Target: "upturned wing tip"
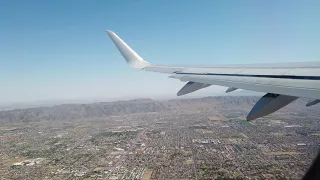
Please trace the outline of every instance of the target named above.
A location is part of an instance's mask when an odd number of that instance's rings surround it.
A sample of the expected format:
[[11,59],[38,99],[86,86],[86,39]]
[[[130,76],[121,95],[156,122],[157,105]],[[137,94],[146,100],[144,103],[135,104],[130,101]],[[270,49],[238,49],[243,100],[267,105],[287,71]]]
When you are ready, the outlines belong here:
[[124,58],[127,62],[129,64],[133,67],[136,68],[142,69],[142,68],[150,66],[150,63],[147,62],[142,59],[144,58],[142,58],[121,39],[117,34],[110,30],[106,30],[106,31],[108,35],[120,52]]

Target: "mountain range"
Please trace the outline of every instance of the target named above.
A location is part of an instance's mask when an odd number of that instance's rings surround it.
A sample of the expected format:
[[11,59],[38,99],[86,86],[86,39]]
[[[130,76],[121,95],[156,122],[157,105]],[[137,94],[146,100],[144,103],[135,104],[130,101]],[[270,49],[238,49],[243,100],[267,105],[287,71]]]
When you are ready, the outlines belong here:
[[[126,101],[104,102],[85,104],[69,104],[57,105],[46,107],[39,107],[23,109],[7,110],[0,111],[0,121],[5,122],[25,122],[45,120],[71,120],[82,119],[99,118],[111,116],[124,115],[138,113],[161,112],[167,112],[179,110],[193,111],[202,110],[217,110],[215,109],[223,110],[244,108],[248,113],[260,97],[250,96],[213,96],[215,97],[210,97],[186,99],[174,99],[163,101],[159,101],[151,99],[138,99]],[[305,105],[308,99],[299,99],[287,107],[296,110],[306,108]]]

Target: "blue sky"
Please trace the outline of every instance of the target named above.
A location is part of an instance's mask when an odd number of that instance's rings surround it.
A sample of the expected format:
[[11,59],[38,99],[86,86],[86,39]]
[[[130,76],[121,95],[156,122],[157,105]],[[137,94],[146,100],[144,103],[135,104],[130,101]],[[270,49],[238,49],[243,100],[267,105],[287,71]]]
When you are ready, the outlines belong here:
[[[132,69],[127,65],[105,33],[106,29],[113,30],[146,60],[157,64],[180,64],[211,65],[216,64],[282,62],[307,61],[319,61],[320,55],[320,1],[271,0],[265,1],[247,0],[243,1],[229,0],[214,1],[210,0],[194,1],[189,0],[179,1],[163,0],[159,1],[141,0],[98,0],[94,1],[82,0],[28,1],[16,0],[0,1],[0,103],[20,102],[46,100],[60,100],[93,99],[97,100],[145,97],[174,97],[176,93],[183,84],[177,80],[169,79],[166,75],[143,72]],[[198,93],[206,95],[220,94],[225,88],[211,87]]]

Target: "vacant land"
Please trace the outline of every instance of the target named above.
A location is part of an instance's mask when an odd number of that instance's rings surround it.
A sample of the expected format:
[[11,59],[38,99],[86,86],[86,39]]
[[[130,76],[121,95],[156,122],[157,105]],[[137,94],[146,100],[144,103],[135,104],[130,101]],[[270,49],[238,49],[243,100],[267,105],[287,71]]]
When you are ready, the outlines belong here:
[[269,152],[264,154],[269,155],[278,155],[276,156],[283,155],[300,155],[304,153],[296,152]]
[[144,173],[141,179],[144,180],[150,180],[151,178],[151,177],[153,170],[149,169],[147,169]]

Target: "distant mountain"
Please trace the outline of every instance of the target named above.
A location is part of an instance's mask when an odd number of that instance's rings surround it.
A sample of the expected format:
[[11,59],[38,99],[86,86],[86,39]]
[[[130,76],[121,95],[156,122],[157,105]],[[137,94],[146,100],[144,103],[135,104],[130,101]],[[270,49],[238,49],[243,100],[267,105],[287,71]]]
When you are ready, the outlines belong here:
[[69,104],[59,105],[48,107],[41,107],[24,109],[20,109],[4,111],[0,111],[0,121],[24,121],[22,122],[45,120],[68,120],[90,118],[94,118],[105,117],[115,115],[119,115],[136,113],[151,112],[157,112],[166,111],[170,110],[167,107],[163,106],[161,102],[154,101],[150,99],[141,99],[139,100],[122,101],[112,102],[106,102],[87,104]]
[[[41,107],[24,109],[8,110],[0,111],[0,121],[13,122],[25,122],[45,120],[70,120],[83,119],[107,117],[109,116],[131,114],[136,113],[161,112],[179,110],[195,110],[204,109],[208,110],[213,109],[229,109],[243,107],[247,108],[253,106],[258,101],[259,97],[253,96],[216,96],[214,97],[210,97],[187,99],[175,99],[164,101],[158,101],[150,99],[138,99],[126,101],[105,102],[86,104],[71,104],[57,105],[49,107]],[[296,102],[292,103],[291,107],[296,108],[305,108],[306,99],[298,99]]]

